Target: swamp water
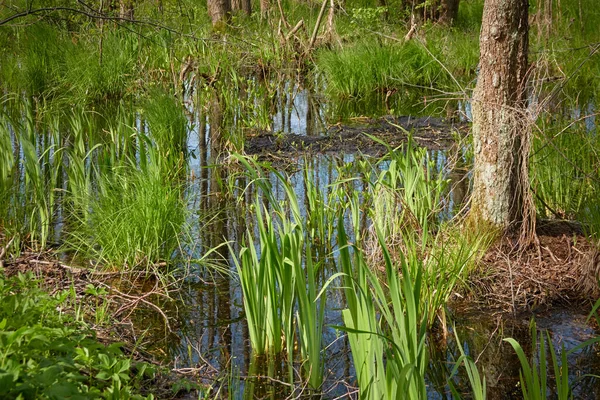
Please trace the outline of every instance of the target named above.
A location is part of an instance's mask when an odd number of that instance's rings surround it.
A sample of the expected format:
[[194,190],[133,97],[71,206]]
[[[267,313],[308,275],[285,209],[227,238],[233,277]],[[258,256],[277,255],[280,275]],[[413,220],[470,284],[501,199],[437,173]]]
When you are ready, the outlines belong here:
[[[231,275],[219,274],[201,264],[192,262],[184,266],[189,271],[182,291],[175,293],[176,301],[166,306],[172,317],[173,333],[167,333],[163,320],[153,312],[141,309],[132,315],[131,328],[139,339],[155,356],[172,361],[177,369],[191,371],[206,378],[206,383],[217,378],[228,393],[220,395],[233,398],[282,398],[301,395],[303,387],[289,387],[285,361],[253,361],[251,354],[240,286],[226,243],[238,255],[246,230],[257,232],[257,223],[250,212],[254,194],[246,177],[238,176],[231,179],[221,139],[225,128],[215,125],[223,120],[191,107],[189,111],[194,127],[186,136],[188,186],[185,191],[189,212],[190,237],[195,240],[179,249],[190,259],[200,259],[211,249]],[[520,398],[519,377],[519,362],[512,348],[501,339],[512,336],[526,349],[531,342],[528,316],[504,322],[484,312],[469,312],[457,308],[449,313],[455,322],[460,344],[449,337],[447,342],[430,342],[430,364],[427,372],[428,396],[433,399],[451,398],[447,384],[454,362],[460,355],[457,349],[459,345],[477,360],[487,379],[489,399]],[[326,292],[325,327],[323,331],[325,374],[323,389],[326,398],[357,397],[355,374],[349,345],[344,333],[331,327],[343,324],[340,311],[346,306],[339,282],[335,282]],[[303,215],[307,212],[307,178],[327,198],[341,168],[351,171],[354,163],[359,163],[363,157],[356,154],[336,154],[334,150],[326,154],[316,154],[309,157],[272,154],[275,166],[288,172]],[[327,112],[317,94],[289,83],[279,97],[276,113],[271,116],[270,128],[285,140],[285,135],[318,136],[327,130]],[[554,310],[550,313],[536,316],[538,329],[548,329],[556,348],[571,349],[598,334],[586,321],[586,316],[573,309]],[[448,168],[448,158],[456,157],[456,150],[438,149],[428,151],[437,172],[449,177],[451,189],[446,193],[440,218],[447,219],[461,210],[468,188],[468,174],[463,168]],[[573,380],[581,378],[574,391],[579,398],[596,398],[600,396],[600,386],[595,378],[584,378],[584,374],[593,374],[599,370],[600,359],[593,348],[575,352],[568,358]],[[319,287],[334,273],[324,250]],[[469,393],[468,379],[460,369],[454,380],[459,389]],[[274,196],[282,200],[285,194],[277,179],[270,175]],[[139,117],[129,123],[143,132],[145,124]],[[55,238],[61,242],[60,232],[65,222],[58,219]],[[354,181],[353,190],[361,192],[363,187]],[[230,181],[235,182],[230,193],[225,193]],[[302,165],[308,166],[309,174],[303,175]],[[22,157],[22,149],[16,147],[16,152]],[[335,253],[335,242],[328,247]],[[40,141],[42,150],[47,143]]]

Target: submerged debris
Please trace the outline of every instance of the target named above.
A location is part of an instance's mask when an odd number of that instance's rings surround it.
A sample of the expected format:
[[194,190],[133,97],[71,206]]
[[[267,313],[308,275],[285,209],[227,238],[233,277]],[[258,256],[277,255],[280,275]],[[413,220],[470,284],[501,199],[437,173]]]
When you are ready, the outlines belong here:
[[384,154],[387,150],[385,146],[376,140],[386,143],[391,147],[396,147],[404,143],[412,133],[413,140],[419,145],[431,149],[445,149],[451,146],[457,137],[468,133],[469,125],[465,123],[457,123],[434,117],[405,117],[389,117],[378,119],[360,119],[356,125],[342,125],[338,124],[330,126],[323,135],[315,136],[260,131],[248,136],[245,145],[246,154],[258,154],[267,158],[272,154],[296,154],[300,152],[321,153],[361,153],[375,156]]

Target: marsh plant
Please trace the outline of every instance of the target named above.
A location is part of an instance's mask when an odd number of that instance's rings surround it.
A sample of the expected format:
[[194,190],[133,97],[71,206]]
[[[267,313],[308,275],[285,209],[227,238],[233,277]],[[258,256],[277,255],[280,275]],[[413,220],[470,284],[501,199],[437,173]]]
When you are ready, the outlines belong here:
[[163,261],[169,262],[180,247],[180,243],[185,233],[186,210],[182,187],[180,183],[166,181],[155,155],[146,168],[138,170],[135,165],[127,164],[113,167],[112,171],[95,177],[96,189],[74,195],[77,204],[86,204],[88,208],[79,213],[72,214],[75,220],[69,233],[67,242],[70,249],[107,267],[116,268],[145,268],[154,266]]
[[274,197],[270,181],[266,179],[264,170],[257,164],[249,159],[238,157],[265,197],[269,199],[269,209],[256,198],[254,209],[257,217],[259,242],[254,241],[253,232],[247,231],[246,242],[235,261],[241,283],[253,354],[273,356],[285,351],[291,368],[294,357],[296,339],[299,346],[303,375],[312,389],[319,390],[323,382],[324,364],[322,356],[322,345],[325,305],[324,291],[336,275],[324,283],[319,282],[319,265],[315,262],[296,195],[289,181],[282,175],[271,169],[266,170],[275,175],[276,183],[284,188],[285,198],[280,201]]
[[[63,149],[59,147],[60,139],[55,120],[51,120],[50,127],[46,132],[38,132],[36,114],[31,103],[24,103],[19,109],[23,114],[0,113],[0,141],[3,148],[1,173],[3,196],[7,202],[1,209],[0,224],[12,234],[24,238],[23,242],[35,248],[44,248],[48,242],[54,225],[58,186],[61,178],[63,158]],[[15,152],[13,145],[20,151]]]
[[[342,311],[345,327],[337,327],[347,332],[358,382],[361,399],[379,398],[394,399],[403,396],[414,399],[426,399],[425,370],[428,364],[427,339],[427,310],[421,301],[422,270],[409,265],[410,261],[402,258],[399,265],[393,261],[379,232],[385,263],[385,272],[388,288],[384,287],[381,279],[367,263],[360,248],[349,244],[343,222],[338,222],[339,257],[340,268],[343,273],[343,286],[348,308]],[[354,204],[353,213],[358,212]],[[398,274],[398,268],[402,270],[402,275]]]
[[[530,324],[532,356],[528,357],[520,344],[512,338],[503,339],[513,347],[519,359],[521,365],[520,378],[521,388],[524,399],[531,400],[545,399],[552,393],[548,387],[553,387],[557,400],[567,400],[573,398],[573,388],[576,382],[569,378],[569,369],[568,356],[600,341],[600,336],[590,339],[567,351],[563,343],[559,351],[555,348],[550,333],[546,331],[538,332],[536,324],[533,320]],[[552,368],[553,374],[548,373],[549,366]]]

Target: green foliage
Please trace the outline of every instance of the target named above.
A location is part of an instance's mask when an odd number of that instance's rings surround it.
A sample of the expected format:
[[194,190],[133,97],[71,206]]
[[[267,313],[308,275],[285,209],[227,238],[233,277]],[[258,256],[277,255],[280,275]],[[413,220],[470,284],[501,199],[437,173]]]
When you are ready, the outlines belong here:
[[[547,369],[550,362],[553,369],[555,382],[553,382],[558,400],[567,400],[572,398],[572,385],[574,383],[569,381],[569,365],[567,361],[567,356],[600,341],[600,337],[596,337],[586,341],[568,351],[562,345],[559,355],[556,351],[549,333],[540,331],[538,337],[538,332],[534,321],[530,323],[531,336],[532,340],[531,344],[532,352],[531,360],[529,360],[520,344],[515,340],[511,338],[503,339],[512,346],[516,353],[521,364],[520,379],[522,392],[525,399],[530,400],[540,400],[548,398],[548,379],[549,377]],[[548,360],[548,351],[550,352],[551,360]]]
[[323,71],[327,85],[327,91],[331,96],[352,97],[360,97],[376,91],[382,92],[392,89],[402,88],[406,84],[410,85],[443,87],[449,81],[449,77],[439,64],[420,44],[413,42],[402,44],[381,44],[372,40],[362,42],[338,51],[323,51],[318,54],[317,66]]
[[[303,362],[303,375],[312,389],[319,390],[323,382],[324,362],[321,355],[325,309],[325,298],[322,294],[336,275],[330,278],[319,289],[318,266],[313,259],[312,246],[307,240],[307,228],[300,213],[299,203],[293,188],[286,178],[272,169],[267,170],[275,175],[277,183],[284,188],[285,200],[280,202],[274,197],[270,183],[265,179],[263,169],[251,160],[238,157],[255,183],[269,200],[275,218],[271,218],[271,212],[262,205],[258,194],[254,204],[260,240],[259,254],[251,232],[247,231],[246,242],[235,261],[242,287],[245,309],[253,352],[257,355],[276,355],[285,349],[291,363],[294,353],[294,338],[297,330],[301,358]],[[293,324],[295,310],[297,324]]]
[[388,11],[387,7],[369,7],[367,8],[355,8],[351,10],[351,17],[350,24],[356,29],[364,32],[365,28],[369,31],[377,31],[382,28],[381,23],[382,18]]
[[181,187],[175,182],[166,181],[161,171],[155,164],[151,164],[147,170],[137,170],[130,166],[115,167],[112,172],[97,177],[98,192],[90,191],[75,196],[84,196],[80,203],[88,204],[89,209],[84,211],[84,216],[73,214],[77,222],[68,235],[68,243],[70,248],[101,264],[116,268],[150,267],[162,261],[170,261],[179,246],[186,216],[186,209]]
[[589,149],[600,149],[600,140],[597,135],[587,131],[584,121],[576,121],[554,134],[555,128],[542,119],[541,124],[542,134],[534,139],[531,161],[532,188],[535,193],[538,212],[543,217],[553,217],[569,219],[581,218],[586,219],[597,203],[598,193],[598,184],[600,177],[598,166],[600,159],[597,152]]
[[139,394],[140,385],[144,376],[152,376],[155,372],[149,364],[134,363],[122,353],[118,343],[108,346],[100,344],[82,322],[76,320],[63,310],[69,307],[69,292],[59,292],[51,296],[38,287],[31,274],[6,278],[2,272],[0,276],[0,384],[2,388],[2,398],[45,399],[70,398],[141,399],[145,398],[152,399],[152,395],[145,397]]

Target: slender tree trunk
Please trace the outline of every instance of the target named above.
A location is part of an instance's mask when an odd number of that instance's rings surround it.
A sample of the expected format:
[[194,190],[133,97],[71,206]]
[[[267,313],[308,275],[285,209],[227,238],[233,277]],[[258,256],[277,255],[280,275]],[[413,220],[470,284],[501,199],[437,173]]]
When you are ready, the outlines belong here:
[[458,14],[459,0],[440,0],[438,22],[449,25],[453,23],[456,18]]
[[404,9],[412,11],[410,13],[420,16],[421,21],[430,20],[449,25],[455,20],[458,14],[459,4],[460,0],[402,0],[402,5]]
[[488,224],[506,231],[521,225],[533,226],[529,222],[534,221],[534,211],[531,205],[528,177],[528,160],[530,136],[530,128],[527,122],[525,113],[528,40],[528,0],[485,0],[482,27],[480,38],[480,70],[472,104],[474,149],[475,157],[473,192],[470,215],[475,222]]
[[269,11],[270,7],[270,1],[268,0],[260,0],[260,9],[261,17],[264,18],[266,17]]
[[120,0],[119,4],[120,6],[120,18],[122,18],[132,20],[134,19],[134,0]]
[[252,9],[251,0],[242,0],[242,9],[247,16],[250,16],[252,13]]
[[212,22],[213,27],[218,28],[227,23],[228,18],[231,11],[231,4],[230,0],[207,0],[208,11]]
[[251,1],[249,0],[231,0],[231,10],[234,12],[239,11],[243,11],[246,15],[250,16],[251,14]]

